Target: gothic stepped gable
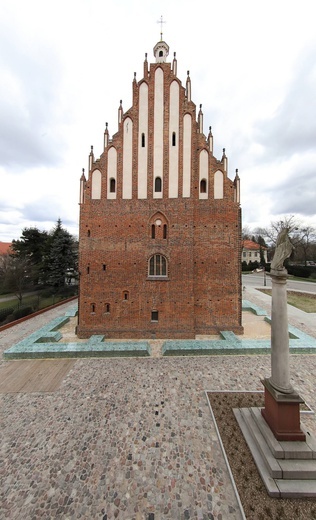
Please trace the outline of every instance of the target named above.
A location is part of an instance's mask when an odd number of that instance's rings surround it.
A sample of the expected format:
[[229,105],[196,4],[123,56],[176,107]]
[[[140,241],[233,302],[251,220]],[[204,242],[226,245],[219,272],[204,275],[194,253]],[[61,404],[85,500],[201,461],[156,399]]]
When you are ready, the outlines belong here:
[[118,110],[118,130],[111,139],[107,123],[104,134],[104,151],[97,160],[91,147],[88,176],[83,172],[80,182],[80,290],[77,335],[84,338],[96,334],[102,334],[107,338],[193,338],[198,334],[215,334],[222,329],[242,333],[241,318],[241,285],[240,281],[241,233],[240,187],[237,171],[234,181],[228,179],[226,154],[219,160],[213,156],[213,136],[210,127],[207,138],[203,132],[202,104],[198,110],[191,98],[191,79],[188,71],[184,87],[177,75],[177,61],[175,53],[171,62],[167,61],[169,50],[167,43],[161,40],[154,47],[154,63],[149,64],[145,55],[143,78],[138,82],[134,73],[132,107],[124,113],[121,100]]

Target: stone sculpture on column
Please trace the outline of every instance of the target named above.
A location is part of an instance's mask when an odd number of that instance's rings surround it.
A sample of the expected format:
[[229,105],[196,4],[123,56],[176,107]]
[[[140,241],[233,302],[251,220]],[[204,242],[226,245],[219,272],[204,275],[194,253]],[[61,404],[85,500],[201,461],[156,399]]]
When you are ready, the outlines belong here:
[[305,435],[300,428],[300,403],[304,402],[295,391],[290,382],[289,357],[289,339],[287,309],[287,297],[286,288],[288,273],[283,264],[293,251],[293,247],[288,235],[288,228],[283,228],[278,235],[274,257],[271,263],[272,297],[271,324],[271,377],[262,381],[265,388],[265,406],[262,410],[262,414],[277,440],[305,440]]

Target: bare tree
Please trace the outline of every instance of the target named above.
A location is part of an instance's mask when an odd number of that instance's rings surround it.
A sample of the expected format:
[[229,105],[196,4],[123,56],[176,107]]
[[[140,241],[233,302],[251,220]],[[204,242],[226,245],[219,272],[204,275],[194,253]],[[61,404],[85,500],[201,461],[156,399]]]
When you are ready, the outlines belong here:
[[21,259],[12,255],[6,254],[1,257],[0,268],[0,278],[1,284],[4,290],[10,291],[16,295],[18,299],[20,304],[22,303],[23,293],[24,289],[29,285],[30,281],[30,273],[31,273],[29,261],[26,259]]
[[310,253],[314,248],[316,240],[316,229],[310,226],[305,226],[293,215],[287,216],[286,214],[282,219],[271,222],[269,228],[257,228],[254,232],[265,238],[270,247],[270,252],[273,253],[278,235],[283,228],[287,228],[290,239],[294,247],[294,250],[291,258],[297,261],[302,261],[306,264]]
[[247,239],[250,240],[252,235],[252,232],[249,226],[247,225],[242,228],[242,239],[245,240]]
[[287,228],[289,235],[294,246],[295,246],[293,239],[295,232],[299,229],[300,225],[299,221],[298,221],[294,215],[287,216],[286,215],[279,220],[271,222],[269,227],[265,228],[256,228],[255,234],[263,237],[267,243],[271,246],[275,246],[278,236],[280,232],[283,228]]
[[295,255],[296,260],[303,261],[306,267],[309,257],[312,258],[312,252],[316,243],[316,229],[310,226],[306,226],[308,227],[301,228],[297,238],[297,241]]

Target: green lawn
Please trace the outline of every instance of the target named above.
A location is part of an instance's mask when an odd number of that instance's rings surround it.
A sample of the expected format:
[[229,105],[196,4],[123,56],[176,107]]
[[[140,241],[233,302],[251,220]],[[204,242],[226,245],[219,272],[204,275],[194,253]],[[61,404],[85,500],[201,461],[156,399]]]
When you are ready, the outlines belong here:
[[[308,313],[316,313],[316,295],[289,291],[287,293],[287,302],[291,305],[304,311]],[[272,293],[271,289],[257,289],[264,293],[271,295]]]
[[[63,298],[59,296],[43,298],[38,295],[33,295],[29,296],[24,296],[22,300],[22,307],[30,306],[36,309],[41,309],[59,302]],[[18,308],[19,304],[18,298],[14,296],[8,301],[0,302],[0,310],[8,307],[13,307],[14,309]]]
[[[23,296],[22,302],[21,306],[26,307],[32,307],[36,311],[52,305],[61,301],[62,300],[67,298],[67,296],[59,294],[47,297],[41,296],[41,292],[39,291],[35,294],[27,295]],[[11,294],[12,295],[6,295],[6,298],[11,298],[5,301],[0,301],[0,310],[10,307],[17,309],[19,306],[19,301],[16,296]]]

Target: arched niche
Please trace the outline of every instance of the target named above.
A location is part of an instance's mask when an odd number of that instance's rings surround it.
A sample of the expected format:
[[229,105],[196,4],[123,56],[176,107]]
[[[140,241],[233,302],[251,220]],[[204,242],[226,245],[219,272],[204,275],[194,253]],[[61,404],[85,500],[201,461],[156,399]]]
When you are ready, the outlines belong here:
[[92,172],[92,179],[91,186],[92,184],[91,193],[91,198],[94,199],[101,199],[101,174],[100,170],[97,169]]
[[218,169],[215,173],[214,178],[214,199],[223,199],[224,189],[224,183],[223,172],[219,170]]
[[107,198],[110,199],[116,199],[117,195],[117,150],[113,147],[111,147],[108,152],[108,168],[107,191]]
[[[206,182],[205,187],[207,188],[208,171],[209,167],[208,161],[209,159],[208,153],[205,149],[200,152],[199,161],[199,182],[200,186],[199,193],[199,198],[202,199],[207,199],[208,197],[207,189],[204,190],[206,191],[201,191],[201,182],[202,180]],[[204,182],[202,185],[204,186]]]

